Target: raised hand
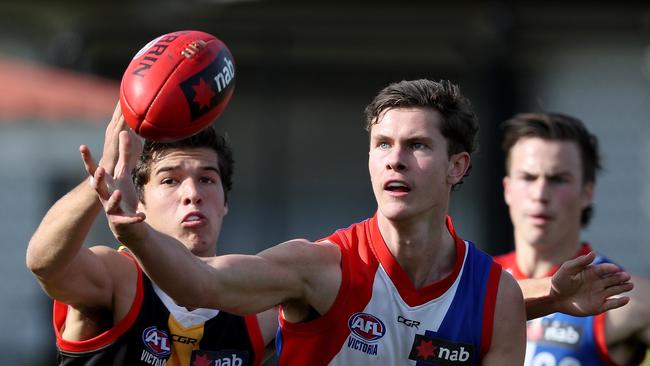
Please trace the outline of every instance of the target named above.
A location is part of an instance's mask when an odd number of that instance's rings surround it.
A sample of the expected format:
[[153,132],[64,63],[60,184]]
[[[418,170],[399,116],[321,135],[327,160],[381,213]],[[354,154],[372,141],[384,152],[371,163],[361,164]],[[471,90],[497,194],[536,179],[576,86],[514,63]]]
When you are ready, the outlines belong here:
[[631,290],[634,286],[630,281],[631,276],[612,263],[603,263],[590,266],[596,254],[592,252],[564,263],[553,276],[551,281],[552,285],[551,289],[552,295],[557,306],[558,311],[572,315],[581,316],[596,314],[623,306],[629,302],[629,297],[625,296],[616,297],[617,295]]
[[[118,240],[123,241],[125,235],[138,235],[137,229],[131,225],[141,222],[145,219],[144,213],[137,211],[138,201],[136,190],[131,176],[131,172],[141,151],[141,144],[133,141],[131,134],[127,131],[120,131],[118,141],[118,158],[112,176],[107,171],[103,166],[96,166],[91,181],[91,185],[96,192],[105,211],[111,229]],[[82,152],[82,158],[89,174],[91,174],[94,164],[91,156]]]

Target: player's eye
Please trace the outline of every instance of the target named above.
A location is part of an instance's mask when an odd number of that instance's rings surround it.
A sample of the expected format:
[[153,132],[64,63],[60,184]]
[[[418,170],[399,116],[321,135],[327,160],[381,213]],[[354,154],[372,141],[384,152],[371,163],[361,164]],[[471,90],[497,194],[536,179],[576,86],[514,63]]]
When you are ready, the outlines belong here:
[[166,177],[162,179],[160,181],[162,185],[170,185],[176,183],[176,180],[174,178],[170,177]]
[[215,183],[216,180],[215,179],[211,177],[206,176],[204,177],[199,178],[199,182],[207,184],[210,184]]

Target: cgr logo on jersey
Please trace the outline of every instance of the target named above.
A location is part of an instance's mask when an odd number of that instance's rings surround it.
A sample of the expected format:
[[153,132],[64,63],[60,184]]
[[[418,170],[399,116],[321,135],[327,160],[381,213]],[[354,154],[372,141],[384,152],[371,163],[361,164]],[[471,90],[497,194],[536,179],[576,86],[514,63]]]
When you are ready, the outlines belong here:
[[348,326],[352,334],[348,338],[347,347],[372,355],[377,355],[378,345],[375,343],[386,334],[386,329],[384,323],[378,318],[373,315],[361,312],[357,312],[350,317],[348,321]]
[[445,340],[430,337],[426,335],[416,334],[408,359],[429,365],[442,366],[451,366],[472,365],[475,353],[473,345],[459,342],[452,342]]
[[[153,358],[160,358],[169,356],[171,352],[170,344],[171,346],[170,338],[165,330],[160,330],[155,326],[150,326],[143,331],[142,338],[144,344],[146,348],[143,352],[141,359],[144,360],[153,360]],[[147,350],[152,353],[150,355]],[[149,362],[146,363],[155,364]]]
[[529,323],[527,329],[529,340],[534,342],[551,343],[573,349],[578,347],[583,333],[582,327],[572,324],[565,323],[558,320],[542,318],[544,319],[534,321]]

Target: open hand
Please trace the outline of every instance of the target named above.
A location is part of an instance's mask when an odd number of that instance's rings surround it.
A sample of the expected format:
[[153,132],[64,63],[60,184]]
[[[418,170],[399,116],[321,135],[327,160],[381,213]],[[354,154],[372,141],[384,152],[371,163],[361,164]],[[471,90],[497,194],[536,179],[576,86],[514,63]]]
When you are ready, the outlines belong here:
[[596,256],[594,252],[587,254],[565,262],[552,277],[552,295],[555,300],[558,311],[572,315],[581,316],[594,315],[623,306],[629,302],[629,297],[616,295],[632,290],[633,285],[630,281],[631,276],[614,264],[606,263],[591,265]]

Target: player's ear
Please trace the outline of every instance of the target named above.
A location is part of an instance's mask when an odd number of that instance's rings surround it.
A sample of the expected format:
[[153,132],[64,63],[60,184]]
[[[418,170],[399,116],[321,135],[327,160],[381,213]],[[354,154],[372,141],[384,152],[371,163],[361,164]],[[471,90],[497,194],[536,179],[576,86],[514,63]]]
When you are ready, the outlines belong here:
[[225,202],[224,205],[224,216],[228,214],[229,210],[229,207],[228,202]]
[[593,198],[594,186],[594,182],[588,182],[583,185],[582,189],[581,198],[581,205],[583,209],[586,208],[592,204]]
[[454,185],[461,181],[464,176],[469,168],[470,164],[470,157],[469,153],[465,152],[460,152],[462,153],[455,154],[450,157],[447,175],[447,180],[449,184]]
[[510,178],[507,174],[502,180],[504,201],[508,205],[510,205],[510,199],[511,201],[509,188],[510,184]]

